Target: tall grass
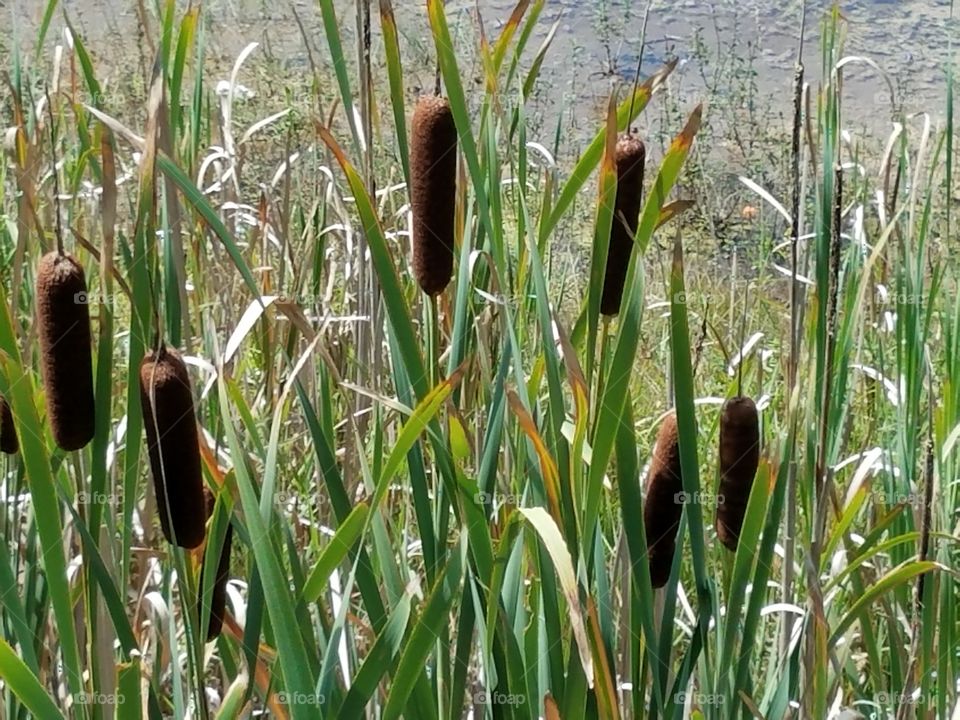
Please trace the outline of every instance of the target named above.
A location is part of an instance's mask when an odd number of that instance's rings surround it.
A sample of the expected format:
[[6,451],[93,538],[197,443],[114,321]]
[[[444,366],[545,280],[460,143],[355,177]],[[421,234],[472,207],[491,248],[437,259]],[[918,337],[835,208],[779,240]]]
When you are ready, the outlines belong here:
[[[12,410],[20,453],[1,457],[4,554],[0,552],[0,710],[6,718],[460,718],[826,718],[857,709],[866,716],[944,718],[958,716],[957,447],[960,436],[960,322],[956,260],[950,252],[953,124],[936,130],[926,116],[900,118],[879,159],[845,131],[842,81],[869,61],[844,55],[845,24],[836,8],[822,20],[822,79],[797,86],[793,186],[769,187],[741,178],[759,200],[758,229],[774,250],[752,252],[748,277],[704,265],[683,214],[696,200],[680,188],[705,110],[692,106],[661,153],[648,142],[643,200],[636,225],[617,211],[617,138],[669,92],[674,62],[612,92],[606,116],[573,167],[557,166],[551,141],[531,133],[529,101],[551,42],[530,46],[546,0],[522,0],[493,35],[491,23],[452,26],[441,0],[427,0],[422,20],[457,133],[453,281],[434,298],[423,294],[411,271],[411,70],[390,0],[356,2],[357,62],[349,61],[335,2],[318,0],[326,42],[307,116],[270,106],[247,125],[238,87],[261,51],[248,45],[222,83],[206,54],[207,20],[172,1],[140,4],[156,54],[145,108],[108,108],[98,68],[77,32],[46,57],[58,3],[49,0],[32,58],[14,51],[3,109],[8,153],[0,174],[0,393]],[[92,444],[73,452],[58,449],[50,431],[37,337],[35,268],[54,242],[58,215],[65,248],[85,267],[94,337],[95,434]],[[204,483],[213,507],[168,508],[208,516],[204,545],[191,549],[164,543],[148,468],[139,369],[148,352],[163,342],[182,353],[191,376]],[[756,397],[762,452],[732,554],[715,536],[720,410],[726,397]],[[675,412],[682,491],[657,501],[681,506],[677,545],[662,588],[651,585],[644,493],[657,426]],[[600,314],[612,227],[635,229],[618,312]],[[589,266],[573,290],[551,260],[562,237],[588,244]],[[229,558],[226,613],[210,609],[218,594],[220,558]],[[480,82],[467,84],[461,62],[470,52],[479,60]]]

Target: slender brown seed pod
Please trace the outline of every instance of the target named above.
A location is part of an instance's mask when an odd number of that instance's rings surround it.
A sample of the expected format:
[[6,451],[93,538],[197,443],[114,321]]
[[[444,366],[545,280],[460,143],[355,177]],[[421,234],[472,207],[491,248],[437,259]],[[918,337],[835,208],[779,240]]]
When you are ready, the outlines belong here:
[[19,447],[19,443],[14,424],[11,408],[4,398],[0,396],[0,451],[6,454],[14,454],[18,452]]
[[55,443],[65,451],[79,450],[91,441],[95,430],[95,406],[93,386],[91,335],[86,283],[83,269],[73,257],[54,251],[41,257],[36,282],[37,319],[47,413]]
[[433,96],[420,97],[414,110],[411,127],[410,162],[411,200],[413,216],[413,268],[415,277],[423,292],[432,296],[440,294],[450,282],[453,270],[457,159],[457,132],[449,102],[444,98]]
[[[229,564],[233,531],[232,524],[228,524],[216,572],[216,576],[212,590],[210,610],[210,619],[207,634],[207,642],[214,640],[220,635],[224,620],[226,608],[226,587],[229,577]],[[216,498],[205,487],[204,491],[208,516],[212,516]],[[206,557],[201,567],[199,590],[201,603],[206,569]]]
[[644,521],[652,588],[662,588],[669,579],[675,551],[677,533],[683,510],[683,491],[677,422],[675,413],[671,412],[663,421],[657,437],[649,470],[644,508]]
[[615,213],[611,230],[601,302],[601,314],[613,317],[618,314],[624,289],[625,280],[637,230],[641,205],[645,164],[645,146],[639,138],[626,133],[617,142],[615,157],[618,181],[615,202]]
[[167,541],[186,548],[194,548],[203,543],[206,517],[198,434],[190,381],[186,367],[178,352],[162,346],[159,351],[147,353],[141,364],[139,376],[143,418],[147,436],[149,456],[157,504],[163,532]]
[[759,420],[756,405],[749,397],[741,396],[728,399],[724,404],[721,412],[719,438],[719,460],[720,482],[717,500],[715,527],[721,543],[731,551],[736,551],[750,494],[759,464],[760,448]]

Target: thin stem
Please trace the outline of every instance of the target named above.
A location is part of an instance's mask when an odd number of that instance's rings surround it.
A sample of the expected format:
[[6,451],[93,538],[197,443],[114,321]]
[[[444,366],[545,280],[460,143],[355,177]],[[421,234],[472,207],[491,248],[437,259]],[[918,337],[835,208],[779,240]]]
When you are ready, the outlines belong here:
[[52,174],[54,186],[54,205],[56,221],[56,236],[58,253],[62,256],[65,254],[63,239],[62,221],[60,203],[59,174],[57,166],[56,140],[55,125],[51,99],[48,90],[45,89],[45,94],[49,123],[49,133],[51,150],[52,166]]

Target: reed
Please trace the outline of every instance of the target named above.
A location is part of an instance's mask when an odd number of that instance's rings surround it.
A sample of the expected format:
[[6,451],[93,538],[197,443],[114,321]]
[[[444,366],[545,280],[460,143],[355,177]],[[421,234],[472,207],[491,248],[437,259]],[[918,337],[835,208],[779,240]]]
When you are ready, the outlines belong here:
[[196,419],[189,375],[181,356],[175,350],[162,346],[158,351],[148,353],[141,362],[139,376],[143,418],[146,430],[150,463],[163,533],[168,542],[187,548],[197,547],[204,541],[206,516]]
[[450,282],[453,270],[457,156],[457,131],[449,102],[444,98],[436,96],[423,96],[419,100],[413,113],[410,151],[411,159],[411,200],[413,215],[413,265],[414,275],[423,292],[431,296],[440,295]]
[[[232,525],[228,523],[222,548],[216,569],[216,575],[211,595],[210,618],[206,638],[208,643],[217,638],[221,633],[226,610],[226,587],[229,577],[229,565],[233,532]],[[205,488],[204,493],[207,516],[212,516],[215,503],[215,496]],[[199,586],[201,597],[206,571],[206,561],[201,566]],[[198,613],[201,618],[203,613]]]
[[617,143],[615,156],[617,175],[617,185],[614,214],[610,237],[601,302],[601,314],[608,316],[618,315],[629,262],[638,225],[642,196],[646,154],[644,142],[630,133],[622,135]]
[[0,451],[6,454],[14,454],[18,452],[19,447],[19,443],[10,406],[3,397],[0,397]]
[[54,251],[41,257],[36,280],[36,300],[38,335],[40,345],[42,377],[46,393],[47,415],[56,444],[65,451],[80,450],[93,439],[95,428],[95,403],[93,385],[91,334],[86,281],[83,268],[72,256]]
[[648,475],[644,508],[644,520],[652,587],[657,588],[663,587],[669,579],[675,551],[677,533],[683,510],[683,489],[679,445],[679,438],[676,414],[672,411],[662,422],[655,445]]
[[736,551],[754,479],[758,468],[760,448],[759,419],[756,405],[750,397],[740,396],[728,399],[724,404],[721,412],[719,438],[719,459],[720,481],[717,499],[715,526],[720,542],[731,551]]

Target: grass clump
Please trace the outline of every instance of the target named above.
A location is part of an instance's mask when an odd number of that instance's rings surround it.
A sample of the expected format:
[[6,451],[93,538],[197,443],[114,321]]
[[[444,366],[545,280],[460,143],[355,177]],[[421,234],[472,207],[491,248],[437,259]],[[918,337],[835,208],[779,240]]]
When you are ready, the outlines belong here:
[[[308,45],[309,91],[248,94],[240,86],[267,72],[253,43],[225,70],[209,61],[206,43],[215,29],[195,4],[143,3],[144,52],[152,55],[145,107],[104,103],[102,83],[116,80],[73,31],[45,65],[15,54],[9,69],[7,160],[0,169],[0,280],[0,392],[10,405],[20,453],[0,458],[0,591],[0,704],[9,718],[248,718],[602,718],[840,718],[864,710],[883,718],[956,717],[960,671],[956,532],[960,493],[960,313],[956,254],[950,252],[953,130],[902,117],[881,156],[873,157],[841,123],[841,87],[861,59],[844,54],[839,12],[823,23],[823,78],[814,85],[798,67],[790,181],[746,173],[731,204],[749,231],[732,244],[732,262],[705,251],[686,210],[708,203],[703,125],[714,111],[676,94],[675,61],[611,93],[582,146],[560,147],[569,129],[529,115],[554,33],[540,34],[545,4],[521,2],[502,23],[482,23],[439,0],[418,5],[417,26],[436,48],[420,73],[387,1],[356,4],[357,48],[347,48],[340,2],[318,0],[325,43]],[[95,389],[92,440],[68,455],[52,444],[41,406],[47,355],[35,319],[44,286],[22,276],[48,246],[58,205],[92,294],[84,360]],[[438,67],[445,98],[411,99]],[[717,518],[701,507],[712,488],[719,442]],[[590,261],[565,274],[564,242]],[[674,104],[659,131],[643,121],[668,101]]]

